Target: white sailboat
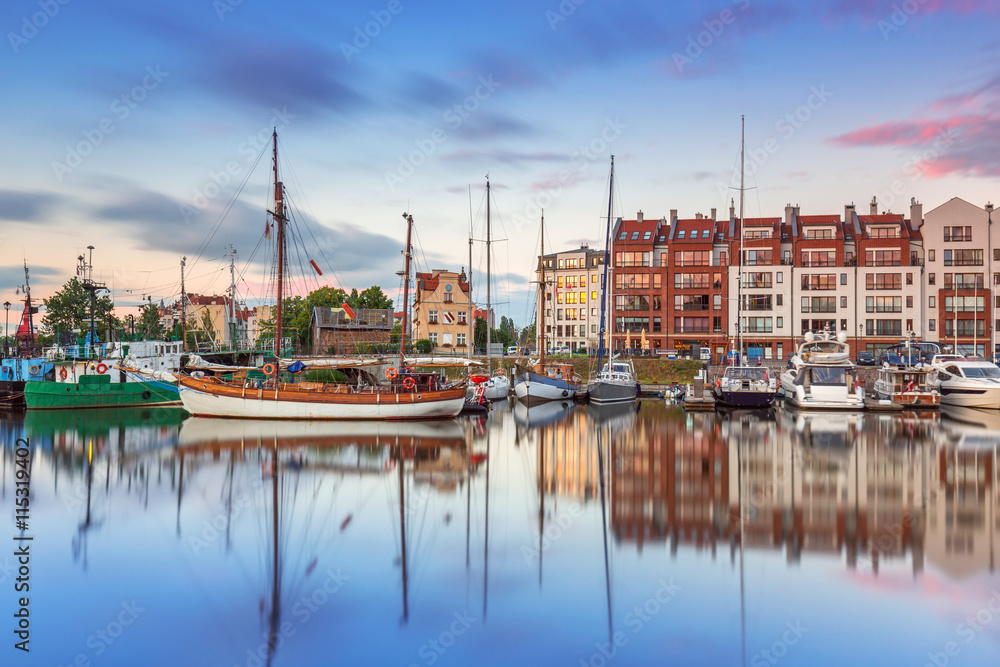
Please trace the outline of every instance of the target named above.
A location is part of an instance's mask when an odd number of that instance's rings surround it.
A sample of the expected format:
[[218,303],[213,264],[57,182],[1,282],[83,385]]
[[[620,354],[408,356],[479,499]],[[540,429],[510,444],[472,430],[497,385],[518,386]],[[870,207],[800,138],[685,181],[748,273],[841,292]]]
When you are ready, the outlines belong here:
[[487,347],[487,370],[490,377],[484,382],[480,383],[485,400],[494,401],[508,398],[510,391],[510,381],[500,365],[495,373],[492,368],[491,339],[491,327],[490,318],[492,314],[491,291],[491,214],[490,203],[491,191],[489,179],[487,177],[486,190],[487,207],[486,212],[486,234],[487,298],[486,321]]

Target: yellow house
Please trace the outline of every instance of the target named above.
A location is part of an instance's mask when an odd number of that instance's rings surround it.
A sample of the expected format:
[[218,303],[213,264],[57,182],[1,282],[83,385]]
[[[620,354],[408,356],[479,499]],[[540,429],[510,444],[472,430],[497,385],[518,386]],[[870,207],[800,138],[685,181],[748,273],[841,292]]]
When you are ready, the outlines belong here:
[[413,309],[413,340],[429,339],[435,347],[453,350],[466,355],[470,354],[469,341],[469,326],[473,305],[471,301],[471,290],[464,271],[461,274],[443,270],[436,270],[429,273],[416,273],[416,290]]

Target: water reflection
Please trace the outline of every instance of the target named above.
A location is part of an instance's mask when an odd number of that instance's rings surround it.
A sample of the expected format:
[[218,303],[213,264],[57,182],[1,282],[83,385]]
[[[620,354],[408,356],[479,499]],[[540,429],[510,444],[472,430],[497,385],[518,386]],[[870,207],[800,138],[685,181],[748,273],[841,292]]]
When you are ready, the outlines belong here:
[[[331,655],[348,664],[578,664],[625,636],[614,663],[639,666],[672,654],[682,663],[749,664],[787,620],[801,618],[819,628],[788,665],[850,658],[838,637],[853,631],[879,664],[916,663],[954,635],[954,616],[977,611],[977,593],[1000,585],[994,571],[998,536],[998,414],[975,411],[862,415],[774,412],[691,413],[651,402],[635,406],[580,406],[569,402],[494,410],[485,418],[419,423],[294,423],[183,418],[179,410],[31,414],[4,419],[4,495],[11,478],[13,438],[28,435],[33,445],[34,524],[38,541],[53,550],[43,565],[62,597],[39,592],[40,620],[88,632],[39,649],[45,659],[60,664],[94,654],[85,641],[94,616],[133,596],[158,620],[139,624],[101,659],[103,664],[147,664],[152,653],[167,661],[207,664],[325,664]],[[677,584],[681,593],[640,624],[633,610],[648,609],[662,583]],[[918,626],[923,640],[893,653],[879,648],[876,639],[901,638]],[[990,661],[1000,656],[996,641],[985,635],[965,656]]]

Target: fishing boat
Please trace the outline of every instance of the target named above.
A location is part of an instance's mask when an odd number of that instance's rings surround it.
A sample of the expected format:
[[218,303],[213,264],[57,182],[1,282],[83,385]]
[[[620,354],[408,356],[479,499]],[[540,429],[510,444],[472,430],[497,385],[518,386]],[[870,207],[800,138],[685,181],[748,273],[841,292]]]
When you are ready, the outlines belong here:
[[[25,405],[24,391],[27,381],[45,381],[54,379],[52,359],[42,356],[37,356],[37,351],[33,315],[38,312],[38,308],[32,305],[30,290],[29,270],[25,261],[24,267],[25,283],[16,290],[24,293],[22,318],[15,334],[15,344],[12,348],[6,341],[4,347],[4,357],[0,362],[0,409],[23,409]],[[9,301],[5,306],[10,307]]]
[[965,407],[1000,409],[1000,368],[995,364],[985,361],[973,361],[959,355],[934,355],[931,366],[937,371],[938,388],[941,395],[940,402],[944,404]]
[[886,350],[882,355],[883,363],[878,370],[878,374],[874,387],[875,396],[881,400],[888,400],[912,409],[935,409],[939,407],[941,397],[938,387],[937,370],[922,361],[921,349],[915,339],[902,342]]
[[[186,409],[197,416],[268,419],[359,419],[363,420],[447,418],[457,416],[465,404],[466,386],[465,381],[445,382],[435,373],[414,372],[404,363],[409,315],[408,309],[413,217],[404,213],[407,224],[404,277],[404,304],[398,363],[385,369],[388,385],[371,382],[350,383],[290,382],[282,380],[281,342],[283,333],[282,316],[286,223],[283,183],[279,180],[277,137],[276,131],[272,134],[273,144],[274,207],[270,215],[277,231],[277,293],[275,327],[275,363],[264,364],[264,378],[254,381],[236,374],[230,379],[203,376],[200,372],[179,377],[180,396]],[[310,367],[310,363],[302,362],[297,369]]]
[[617,403],[633,403],[637,400],[639,388],[633,364],[630,359],[623,360],[613,357],[602,366],[602,361],[605,355],[607,301],[608,271],[610,263],[610,243],[614,174],[614,156],[611,156],[611,163],[605,251],[602,284],[606,287],[602,291],[599,342],[596,366],[602,369],[588,385],[588,396],[590,401],[598,404]]
[[539,360],[530,368],[518,365],[516,371],[514,389],[518,400],[530,405],[553,400],[574,399],[580,389],[580,379],[576,374],[572,365],[563,363],[545,363],[545,310],[544,306],[545,292],[544,233],[544,212],[541,218],[541,277],[539,285],[543,305],[539,309],[540,317],[539,334]]
[[[765,408],[772,405],[777,395],[777,381],[771,374],[769,369],[758,366],[738,365],[728,365],[717,382],[711,389],[717,406],[722,407],[749,408]],[[739,274],[737,302],[737,327],[736,346],[737,354],[729,356],[735,359],[744,360],[742,331],[746,328],[742,318],[743,294],[743,257],[745,253],[744,238],[744,169],[745,134],[741,124],[740,227]]]
[[815,409],[824,410],[863,410],[865,406],[864,399],[864,390],[858,379],[857,369],[851,361],[846,333],[842,331],[835,337],[828,331],[818,333],[808,332],[790,361],[791,367],[780,375],[780,384],[787,402],[801,410]]

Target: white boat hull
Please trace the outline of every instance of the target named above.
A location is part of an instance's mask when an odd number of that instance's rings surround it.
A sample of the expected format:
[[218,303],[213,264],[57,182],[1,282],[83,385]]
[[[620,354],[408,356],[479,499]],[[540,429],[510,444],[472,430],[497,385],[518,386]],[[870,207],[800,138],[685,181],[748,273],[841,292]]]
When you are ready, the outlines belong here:
[[226,396],[195,389],[182,384],[179,388],[180,397],[185,409],[193,415],[200,416],[258,419],[336,420],[343,419],[366,420],[447,418],[457,416],[465,403],[464,390],[457,396],[451,397],[455,392],[448,392],[449,398],[441,400],[415,400],[415,394],[382,394],[374,403],[342,402],[302,402],[291,400],[273,400],[273,392],[263,392],[259,399],[255,390],[252,396],[242,397]]
[[1000,385],[975,385],[963,381],[954,383],[950,382],[942,382],[939,387],[941,395],[940,403],[944,404],[965,407],[972,407],[992,409],[1000,409]]
[[510,391],[510,380],[505,376],[495,375],[481,385],[484,389],[484,396],[486,400],[491,401],[502,400],[508,398]]
[[813,385],[808,390],[803,385],[795,384],[796,371],[787,371],[781,375],[781,387],[787,403],[801,410],[865,410],[863,387],[850,392],[846,385],[828,386],[821,386]]
[[528,403],[572,399],[576,396],[576,388],[566,383],[560,385],[534,379],[523,379],[519,377],[515,384],[515,394],[518,400]]

